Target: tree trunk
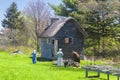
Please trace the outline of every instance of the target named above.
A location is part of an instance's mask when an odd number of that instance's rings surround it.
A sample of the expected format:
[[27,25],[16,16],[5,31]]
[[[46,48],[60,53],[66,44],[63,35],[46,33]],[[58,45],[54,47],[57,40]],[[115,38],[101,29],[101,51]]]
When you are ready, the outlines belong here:
[[38,37],[39,33],[38,30],[39,30],[37,25],[39,24],[36,23],[35,31],[36,37],[36,49],[38,53],[40,50],[40,43],[39,45],[40,41]]
[[102,43],[102,52],[104,58],[105,56],[105,41],[103,36]]
[[37,44],[36,48],[37,52],[40,52],[40,43],[41,45],[40,41],[41,41],[37,36],[36,46]]

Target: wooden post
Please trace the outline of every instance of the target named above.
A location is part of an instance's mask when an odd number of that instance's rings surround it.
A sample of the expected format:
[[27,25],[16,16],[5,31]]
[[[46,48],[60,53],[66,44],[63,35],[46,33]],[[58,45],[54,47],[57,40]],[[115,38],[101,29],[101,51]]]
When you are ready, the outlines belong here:
[[86,69],[86,76],[85,76],[87,79],[88,75],[88,69]]
[[107,80],[109,80],[109,73],[107,73]]
[[54,54],[55,56],[58,50],[58,40],[54,40]]
[[98,77],[100,77],[100,72],[98,72]]
[[119,80],[119,76],[117,76],[117,80]]

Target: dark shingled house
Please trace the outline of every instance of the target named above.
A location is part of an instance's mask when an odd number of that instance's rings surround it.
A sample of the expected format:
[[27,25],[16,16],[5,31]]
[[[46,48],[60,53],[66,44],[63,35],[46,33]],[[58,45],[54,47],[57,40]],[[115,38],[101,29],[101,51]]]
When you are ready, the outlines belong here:
[[64,58],[72,57],[72,51],[76,51],[77,52],[83,57],[84,53],[84,39],[86,35],[87,37],[87,35],[80,25],[78,24],[76,20],[70,17],[66,18],[61,18],[63,19],[56,18],[52,18],[51,21],[52,22],[50,26],[46,28],[40,36],[41,40],[41,57],[45,58],[54,59],[56,58],[56,53],[60,47],[61,48],[62,48],[64,54]]

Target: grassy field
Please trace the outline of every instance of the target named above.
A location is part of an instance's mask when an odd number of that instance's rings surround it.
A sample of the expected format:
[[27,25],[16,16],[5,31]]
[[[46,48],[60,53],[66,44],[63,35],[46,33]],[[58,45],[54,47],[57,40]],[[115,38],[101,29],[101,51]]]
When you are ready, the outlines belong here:
[[[57,67],[57,66],[52,64],[52,62],[46,62],[38,61],[37,64],[32,64],[31,58],[29,58],[29,55],[21,54],[23,55],[11,55],[7,52],[0,51],[0,80],[107,80],[107,75],[102,73],[100,78],[85,78],[85,72],[84,70],[80,68],[76,68],[68,67],[67,68],[63,67]],[[114,76],[110,76],[110,80],[116,80],[118,79]],[[83,61],[82,60],[81,65],[87,64]],[[90,71],[90,75],[96,74],[97,73],[91,72]]]

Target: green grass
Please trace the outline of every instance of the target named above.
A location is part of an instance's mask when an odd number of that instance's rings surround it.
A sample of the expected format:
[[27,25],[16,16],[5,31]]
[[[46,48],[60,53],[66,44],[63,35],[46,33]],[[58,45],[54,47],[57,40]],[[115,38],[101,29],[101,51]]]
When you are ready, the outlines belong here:
[[[29,55],[21,54],[23,55],[10,55],[8,52],[0,51],[0,80],[107,80],[107,75],[102,73],[100,78],[85,78],[85,72],[84,70],[80,68],[76,68],[68,67],[67,68],[63,67],[59,67],[55,65],[52,64],[52,62],[44,62],[38,61],[37,64],[32,64],[31,58],[29,58]],[[116,80],[118,79],[114,76],[110,76],[111,79],[109,80]],[[88,63],[84,61],[83,61],[82,60],[81,65],[84,65]],[[90,75],[93,75],[97,73],[91,72],[90,71]]]

